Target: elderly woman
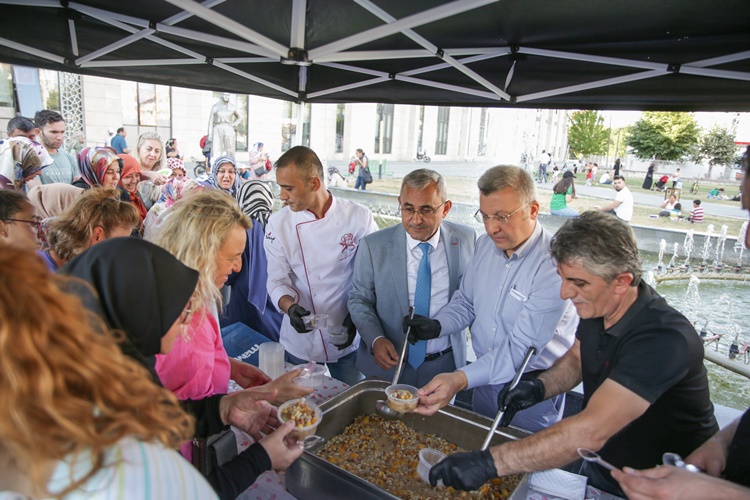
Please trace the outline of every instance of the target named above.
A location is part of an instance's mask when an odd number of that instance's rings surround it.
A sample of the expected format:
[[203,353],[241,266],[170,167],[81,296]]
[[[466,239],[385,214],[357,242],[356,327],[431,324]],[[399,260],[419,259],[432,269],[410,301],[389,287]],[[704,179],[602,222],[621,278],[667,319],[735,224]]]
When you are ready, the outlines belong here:
[[199,192],[203,191],[205,187],[193,179],[185,177],[177,177],[169,179],[167,183],[162,186],[162,195],[158,202],[151,207],[144,222],[144,237],[148,239],[153,237],[154,233],[167,216],[167,210],[177,201],[183,198]]
[[220,189],[228,193],[235,199],[241,185],[236,164],[235,159],[229,156],[219,156],[214,160],[210,176],[205,185]]
[[161,174],[160,171],[166,169],[166,160],[165,149],[160,136],[153,132],[145,132],[139,138],[137,144],[136,152],[141,168],[141,175],[142,179],[138,187],[141,198],[148,210],[158,200],[161,195],[161,186],[167,182],[168,178]]
[[109,187],[85,191],[62,216],[49,220],[46,226],[47,249],[39,252],[50,270],[54,271],[92,246],[109,238],[130,236],[134,228],[138,227],[140,221],[138,213],[133,204],[120,199],[120,192]]
[[119,181],[122,161],[112,148],[104,147],[84,148],[79,154],[78,158],[79,170],[81,177],[73,182],[74,186],[84,189],[89,189],[95,187],[109,187],[116,188]]
[[26,190],[26,183],[41,174],[42,168],[51,164],[53,160],[42,145],[23,136],[3,140],[0,144],[0,189]]
[[[90,307],[105,318],[110,327],[124,333],[123,351],[148,369],[157,383],[162,383],[156,372],[156,355],[168,352],[161,347],[168,336],[171,343],[193,343],[189,327],[200,313],[195,292],[200,274],[186,266],[162,248],[140,239],[129,238],[108,241],[85,253],[65,267],[65,272],[86,282],[94,288],[97,298]],[[294,427],[288,424],[274,432],[266,425],[275,420],[275,409],[258,397],[274,393],[263,390],[253,389],[235,395],[246,397],[246,402],[242,409],[248,423],[240,427],[258,437],[259,441],[228,463],[217,468],[207,477],[222,498],[233,498],[253,483],[259,474],[268,469],[284,469],[302,453],[299,446],[286,444],[283,439]],[[203,437],[223,431],[227,422],[220,413],[223,403],[235,397],[222,395],[198,401],[190,401],[188,407],[197,417],[196,436]],[[131,293],[135,289],[143,290],[149,300],[143,301],[144,296]],[[260,439],[259,430],[263,430],[269,435]],[[179,325],[178,335],[174,335],[174,325]],[[253,398],[247,398],[250,393],[254,393]]]
[[[192,435],[193,423],[172,394],[155,384],[144,368],[122,354],[113,335],[109,334],[105,325],[82,313],[81,300],[61,291],[62,280],[48,272],[39,259],[27,252],[2,245],[0,253],[0,401],[0,489],[6,498],[167,498],[215,498],[215,493],[195,469],[171,449]],[[179,325],[170,325],[170,333],[158,346],[159,351],[168,352],[171,339],[180,332]],[[179,312],[188,304],[186,300],[177,306],[172,322],[179,322]]]
[[225,312],[221,317],[223,335],[227,335],[236,329],[243,329],[247,327],[260,333],[271,340],[278,341],[283,315],[277,311],[268,295],[266,287],[268,262],[263,243],[266,222],[272,211],[274,197],[271,189],[267,182],[252,180],[242,184],[238,194],[238,201],[241,209],[252,221],[252,228],[247,230],[247,243],[242,254],[242,267],[239,273],[233,273],[227,282],[231,289],[230,299]]
[[138,212],[142,223],[145,219],[148,212],[141,198],[137,188],[141,178],[141,172],[139,163],[135,158],[127,154],[122,154],[120,157],[123,163],[119,185],[124,192],[123,199],[132,203]]

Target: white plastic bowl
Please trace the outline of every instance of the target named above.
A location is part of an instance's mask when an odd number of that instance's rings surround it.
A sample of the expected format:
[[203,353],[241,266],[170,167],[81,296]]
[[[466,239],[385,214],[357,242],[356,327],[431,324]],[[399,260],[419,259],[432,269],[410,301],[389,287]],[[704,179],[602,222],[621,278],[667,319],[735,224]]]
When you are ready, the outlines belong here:
[[[420,478],[425,482],[429,484],[429,473],[432,467],[447,457],[446,455],[439,451],[429,448],[424,448],[419,453],[419,462],[417,468],[417,472]],[[443,486],[442,478],[437,481],[437,486]]]
[[299,398],[293,400],[287,401],[278,408],[278,419],[282,424],[286,421],[283,416],[285,409],[296,403],[304,403],[314,411],[316,418],[315,422],[306,426],[296,426],[289,434],[290,438],[296,440],[301,440],[309,436],[314,435],[323,417],[322,412],[316,404],[303,398]]

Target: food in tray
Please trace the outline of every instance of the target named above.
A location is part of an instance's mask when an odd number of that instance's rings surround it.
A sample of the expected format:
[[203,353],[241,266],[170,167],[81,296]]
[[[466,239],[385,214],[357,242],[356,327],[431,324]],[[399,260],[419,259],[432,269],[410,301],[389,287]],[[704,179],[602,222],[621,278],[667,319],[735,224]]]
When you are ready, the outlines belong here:
[[490,481],[477,490],[470,492],[460,492],[448,487],[433,488],[420,479],[417,472],[420,449],[432,448],[448,455],[466,450],[460,448],[444,439],[434,435],[421,433],[407,426],[404,422],[387,420],[374,414],[359,416],[338,435],[329,440],[327,444],[314,453],[323,459],[403,499],[445,499],[454,498],[507,499],[521,480],[521,475],[507,476]]
[[417,387],[402,384],[388,386],[385,391],[388,398],[389,407],[395,411],[402,413],[413,411],[417,408],[418,400]]
[[289,401],[280,406],[278,412],[279,420],[283,423],[291,419],[295,424],[295,428],[289,435],[294,439],[301,439],[314,434],[322,418],[322,414],[318,407],[314,403],[308,402],[303,398]]

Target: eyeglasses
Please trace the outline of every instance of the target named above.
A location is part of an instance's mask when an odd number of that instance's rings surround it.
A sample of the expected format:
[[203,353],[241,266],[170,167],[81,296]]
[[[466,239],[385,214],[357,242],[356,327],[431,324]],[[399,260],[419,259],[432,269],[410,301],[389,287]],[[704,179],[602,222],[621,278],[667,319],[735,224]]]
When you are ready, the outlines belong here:
[[486,224],[493,220],[497,220],[501,224],[507,224],[510,217],[526,205],[522,205],[510,213],[506,215],[487,215],[480,211],[482,210],[477,210],[474,215],[475,218],[478,222]]
[[38,216],[33,216],[31,220],[20,219],[10,218],[5,220],[12,222],[19,222],[29,224],[32,228],[37,234],[37,236],[40,236],[42,229],[42,223],[43,219]]
[[193,313],[195,312],[193,309],[193,303],[192,298],[183,310],[179,318],[180,320],[180,324],[185,325],[189,325],[191,322]]
[[405,208],[399,207],[400,214],[408,218],[413,218],[418,213],[422,218],[429,217],[433,216],[447,201],[445,201],[435,208],[429,207],[424,207],[418,210],[414,210],[413,208]]

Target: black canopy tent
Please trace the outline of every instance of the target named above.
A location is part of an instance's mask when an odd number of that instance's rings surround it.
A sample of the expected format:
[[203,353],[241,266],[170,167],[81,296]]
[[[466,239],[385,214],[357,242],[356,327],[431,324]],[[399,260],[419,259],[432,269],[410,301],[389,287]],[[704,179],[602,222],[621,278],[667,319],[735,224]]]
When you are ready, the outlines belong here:
[[121,3],[108,0],[57,1],[47,0],[0,0],[0,61],[92,75],[193,88],[252,94],[287,100],[324,103],[369,102],[495,107],[662,110],[750,111],[750,2],[746,0],[579,0],[575,1],[521,0],[243,0],[129,0]]

